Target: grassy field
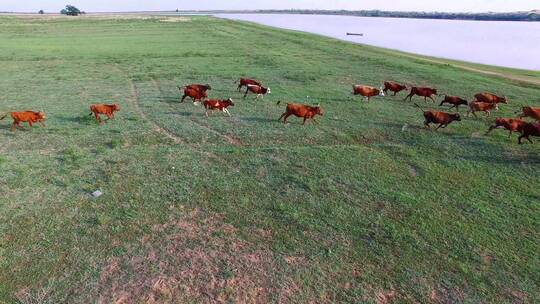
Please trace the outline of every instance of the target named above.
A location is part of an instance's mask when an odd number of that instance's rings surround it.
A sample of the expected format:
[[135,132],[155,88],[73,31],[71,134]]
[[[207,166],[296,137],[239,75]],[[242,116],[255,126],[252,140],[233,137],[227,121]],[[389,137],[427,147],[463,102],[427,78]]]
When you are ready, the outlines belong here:
[[[205,17],[161,18],[74,18],[0,17],[0,112],[30,109],[46,111],[48,127],[10,133],[10,120],[0,121],[0,303],[172,303],[243,302],[318,303],[534,303],[540,301],[540,144],[519,146],[502,131],[484,136],[491,119],[469,117],[438,132],[422,129],[422,113],[402,96],[375,98],[370,104],[349,95],[354,83],[379,86],[385,79],[437,87],[441,93],[468,97],[485,90],[506,95],[510,101],[495,117],[513,117],[521,105],[539,105],[540,86],[479,73],[379,49],[306,34]],[[211,97],[235,99],[232,119],[220,113],[205,119],[202,107],[180,102],[177,86],[194,82],[212,84]],[[319,124],[302,126],[297,118],[287,125],[276,122],[285,107],[276,105],[277,100],[320,103],[326,111]],[[242,99],[233,82],[241,76],[260,78],[274,93],[263,100]],[[89,115],[88,105],[97,102],[119,102],[122,108],[116,119],[100,126]],[[515,71],[515,75],[540,79],[540,73]],[[94,199],[89,193],[100,188],[105,195]],[[513,70],[492,68],[510,76]]]

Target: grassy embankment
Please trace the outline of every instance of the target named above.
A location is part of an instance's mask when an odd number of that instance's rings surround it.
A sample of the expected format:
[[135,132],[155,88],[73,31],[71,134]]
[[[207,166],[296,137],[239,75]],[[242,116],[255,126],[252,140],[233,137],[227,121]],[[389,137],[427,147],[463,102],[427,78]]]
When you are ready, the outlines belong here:
[[[379,85],[386,79],[438,87],[441,93],[470,97],[476,92],[488,90],[507,95],[510,101],[496,116],[510,116],[523,105],[538,104],[539,86],[478,73],[391,52],[311,35],[204,17],[155,19],[31,18],[1,17],[0,22],[0,112],[38,108],[49,114],[48,127],[10,133],[8,120],[0,123],[0,302],[87,302],[98,299],[211,301],[228,299],[294,302],[346,302],[400,300],[407,302],[540,302],[540,145],[519,145],[502,130],[483,137],[490,120],[470,117],[437,133],[421,129],[422,115],[411,103],[400,101],[405,96],[376,98],[369,104],[349,95],[352,83]],[[211,97],[233,97],[232,119],[218,113],[207,120],[201,107],[180,103],[176,86],[194,82],[211,83]],[[275,122],[283,110],[276,100],[305,102],[308,96],[327,110],[319,125],[300,126],[297,119],[286,125]],[[240,75],[262,79],[274,93],[263,101],[242,100],[233,83]],[[88,104],[96,102],[119,102],[123,108],[116,120],[100,126],[88,115]],[[540,73],[493,68],[502,73],[539,79]],[[105,194],[96,200],[88,195],[98,188]]]

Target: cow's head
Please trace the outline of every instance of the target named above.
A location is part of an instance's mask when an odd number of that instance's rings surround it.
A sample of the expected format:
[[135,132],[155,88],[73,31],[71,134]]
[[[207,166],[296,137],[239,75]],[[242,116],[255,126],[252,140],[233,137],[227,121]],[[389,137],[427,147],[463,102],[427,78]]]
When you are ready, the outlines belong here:
[[323,116],[324,114],[324,112],[321,106],[319,105],[321,104],[317,104],[314,108],[315,114],[319,114],[317,115]]
[[460,114],[456,113],[457,114],[450,114],[450,118],[451,117],[453,121],[461,121],[461,119]]
[[506,96],[504,96],[500,99],[500,103],[508,104],[508,100]]
[[269,87],[266,89],[267,93],[267,94],[271,94],[271,89]]
[[459,104],[464,105],[468,105],[468,104],[467,100],[461,99],[460,97],[459,102]]
[[432,89],[433,94],[438,96],[438,94],[437,89]]
[[120,111],[120,105],[118,104],[113,104],[112,107],[114,111]]
[[383,87],[380,87],[378,91],[379,91],[378,95],[382,97],[386,96],[385,95],[383,89]]
[[211,90],[212,89],[210,85],[209,84],[205,84],[207,85],[204,85],[204,88],[207,90]]
[[228,105],[230,106],[234,106],[234,103],[232,98],[230,98],[226,100],[226,103],[230,104]]
[[39,120],[45,120],[47,118],[45,113],[41,111],[38,112],[34,114],[38,115],[37,116]]

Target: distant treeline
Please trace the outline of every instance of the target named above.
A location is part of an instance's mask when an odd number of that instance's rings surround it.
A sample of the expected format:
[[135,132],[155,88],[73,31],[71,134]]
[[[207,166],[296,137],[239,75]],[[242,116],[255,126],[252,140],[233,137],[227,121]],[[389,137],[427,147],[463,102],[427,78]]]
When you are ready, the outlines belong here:
[[306,14],[329,15],[344,15],[351,16],[374,17],[407,18],[432,19],[466,20],[497,21],[540,21],[540,11],[522,12],[494,13],[495,12],[477,13],[457,13],[435,12],[397,12],[391,11],[369,10],[354,11],[342,10],[257,10],[256,13]]

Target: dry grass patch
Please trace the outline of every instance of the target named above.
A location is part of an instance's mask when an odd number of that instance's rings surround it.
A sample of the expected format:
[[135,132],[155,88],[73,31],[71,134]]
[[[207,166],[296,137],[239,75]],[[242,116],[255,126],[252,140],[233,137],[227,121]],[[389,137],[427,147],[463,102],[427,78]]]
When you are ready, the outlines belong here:
[[153,226],[153,233],[145,236],[141,240],[144,254],[127,254],[117,258],[113,258],[102,268],[99,285],[100,303],[132,303],[136,302],[157,303],[170,303],[182,300],[193,300],[208,302],[266,303],[272,298],[285,303],[297,289],[296,285],[288,280],[276,279],[275,273],[278,266],[275,262],[275,256],[270,250],[257,247],[238,238],[236,228],[223,222],[222,215],[208,214],[199,210],[193,210],[188,212],[181,218],[166,224]]

